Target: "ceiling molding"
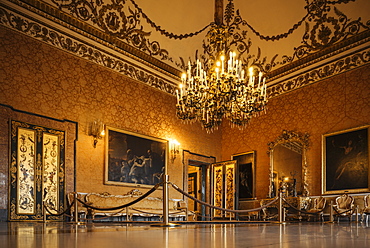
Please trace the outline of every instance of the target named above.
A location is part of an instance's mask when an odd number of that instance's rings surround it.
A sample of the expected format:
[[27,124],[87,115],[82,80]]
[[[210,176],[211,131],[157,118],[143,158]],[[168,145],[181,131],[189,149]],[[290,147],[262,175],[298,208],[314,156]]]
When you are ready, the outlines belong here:
[[57,48],[81,58],[85,59],[124,75],[132,79],[137,80],[164,92],[174,95],[179,78],[165,71],[161,71],[153,65],[149,64],[144,61],[140,64],[137,60],[125,55],[118,50],[110,48],[106,46],[100,46],[92,41],[88,42],[80,37],[72,36],[70,31],[67,33],[49,25],[31,17],[25,17],[23,13],[19,13],[17,10],[11,9],[7,6],[0,5],[0,24],[4,26]]
[[[315,53],[311,54],[296,61],[290,63],[280,68],[274,70],[267,74],[268,79],[269,83],[275,81],[287,75],[292,74],[303,68],[319,63],[329,58],[337,55],[343,53],[345,54],[351,51],[351,49],[358,47],[370,41],[370,30],[366,30],[358,34],[319,51]],[[268,84],[271,85],[272,83]]]
[[[7,6],[12,3],[31,12],[35,13],[39,16],[58,24],[69,29],[69,30],[82,35],[87,38],[99,43],[112,49],[114,49],[125,55],[139,60],[143,62],[151,64],[159,69],[164,71],[177,77],[181,76],[181,71],[154,57],[154,53],[159,57],[168,59],[167,52],[164,50],[146,53],[135,47],[126,43],[115,35],[113,35],[101,29],[99,29],[91,25],[87,22],[77,18],[41,0],[8,0]],[[143,39],[142,37],[138,37],[139,39]],[[148,52],[151,49],[147,49]]]
[[[154,54],[145,46],[142,50],[129,44],[114,34],[89,23],[57,8],[41,0],[7,0],[0,3],[0,25],[4,26],[79,57],[105,67],[133,79],[144,83],[154,88],[173,95],[180,81],[181,71],[168,63],[171,59],[163,48],[157,47],[163,54]],[[284,56],[288,59],[282,62],[273,62],[267,63],[265,58],[251,57],[255,65],[266,69],[267,74],[268,96],[275,97],[338,74],[351,70],[369,63],[370,22],[364,24],[359,20],[351,21],[342,13],[335,11],[335,16],[328,18],[320,19],[324,12],[318,12],[313,10],[309,10],[311,25],[306,24],[306,32],[302,41],[303,45],[297,47],[301,55]],[[331,41],[326,44],[318,42],[317,35],[326,24],[335,26],[343,32],[332,33]],[[242,20],[237,11],[235,18]],[[342,22],[337,21],[341,18]]]
[[368,44],[364,49],[353,53],[334,60],[334,61],[312,68],[306,69],[306,71],[304,72],[297,73],[297,75],[286,79],[284,79],[279,82],[268,87],[267,90],[268,98],[275,97],[292,91],[323,80],[336,75],[346,72],[365,65],[370,63],[370,45]]

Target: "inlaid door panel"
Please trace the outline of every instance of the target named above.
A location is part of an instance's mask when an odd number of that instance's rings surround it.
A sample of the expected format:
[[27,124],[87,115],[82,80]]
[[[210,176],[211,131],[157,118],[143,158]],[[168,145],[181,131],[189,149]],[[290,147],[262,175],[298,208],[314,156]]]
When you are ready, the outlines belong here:
[[[235,176],[236,160],[221,162],[212,164],[212,181],[213,204],[214,206],[234,210],[235,208]],[[229,212],[225,212],[218,209],[213,209],[213,217],[224,217],[233,216],[233,214]]]
[[[11,160],[9,172],[10,173],[9,220],[41,220],[43,217],[43,208],[45,204],[51,213],[55,214],[64,210],[64,161],[64,154],[65,150],[64,141],[65,134],[63,131],[47,128],[13,120],[11,123]],[[61,217],[47,214],[47,219],[61,220]]]

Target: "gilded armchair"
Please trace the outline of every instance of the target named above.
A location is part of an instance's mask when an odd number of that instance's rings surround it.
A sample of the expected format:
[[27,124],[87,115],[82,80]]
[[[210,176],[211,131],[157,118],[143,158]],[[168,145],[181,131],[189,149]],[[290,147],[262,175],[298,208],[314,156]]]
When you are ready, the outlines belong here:
[[319,216],[321,221],[324,221],[323,211],[326,205],[326,199],[323,197],[321,196],[317,198],[311,198],[310,201],[310,208],[305,212],[308,212],[309,216],[309,219],[311,215],[318,216]]
[[364,209],[362,210],[363,218],[363,220],[366,215],[366,223],[368,223],[368,218],[370,214],[370,195],[365,195],[364,198]]
[[340,218],[341,217],[348,217],[350,222],[351,220],[351,218],[354,211],[354,199],[353,197],[346,194],[342,194],[344,195],[338,196],[335,200],[336,204],[333,206],[335,213],[334,211],[334,215],[338,218],[338,223]]

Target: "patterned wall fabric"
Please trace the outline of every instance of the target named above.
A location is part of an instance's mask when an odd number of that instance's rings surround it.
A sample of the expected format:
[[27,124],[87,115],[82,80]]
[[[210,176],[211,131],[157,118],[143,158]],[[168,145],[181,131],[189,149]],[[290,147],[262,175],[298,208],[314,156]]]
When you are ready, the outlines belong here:
[[269,101],[267,112],[252,121],[244,130],[235,129],[226,124],[222,126],[223,135],[222,140],[222,160],[228,160],[232,154],[256,150],[256,176],[257,198],[264,198],[268,193],[269,178],[268,177],[270,160],[268,154],[268,143],[273,141],[280,136],[283,130],[293,130],[297,132],[308,133],[310,137],[310,147],[307,153],[307,182],[310,195],[321,195],[322,135],[325,134],[370,124],[370,65],[359,68],[330,78],[287,94],[274,98]]
[[[96,192],[109,192],[113,194],[122,194],[132,189],[120,186],[108,186],[104,184],[104,158],[106,141],[102,139],[98,141],[96,149],[93,145],[93,138],[88,135],[90,123],[97,119],[102,120],[108,126],[136,133],[164,139],[176,138],[180,143],[180,148],[209,156],[220,157],[221,147],[212,144],[220,144],[221,132],[216,132],[211,135],[204,132],[199,125],[178,121],[175,112],[175,97],[124,76],[106,68],[76,57],[4,27],[0,27],[0,44],[4,52],[0,54],[2,61],[0,68],[0,103],[11,106],[15,109],[62,120],[70,120],[78,124],[57,124],[69,129],[66,135],[72,135],[66,141],[67,150],[66,167],[68,191],[73,191],[74,170],[76,169],[76,189],[81,192],[89,192],[92,188]],[[178,185],[183,185],[183,178],[182,151],[177,158],[167,166],[171,181]],[[9,134],[5,116],[12,117],[16,114],[8,109],[6,115],[0,115],[1,123],[6,123],[0,127],[4,138]],[[28,118],[27,122],[33,123],[51,122],[35,116],[21,117]],[[4,163],[0,163],[0,173],[7,175],[7,170],[1,166],[7,166],[7,153],[4,153]],[[0,188],[0,193],[7,196],[7,189]],[[76,144],[74,144],[74,132],[78,132]],[[155,191],[154,196],[161,196],[161,191]],[[182,197],[177,194],[172,192],[174,198]],[[0,207],[6,208],[6,200]],[[6,139],[1,143],[6,146]],[[76,158],[74,158],[74,148],[76,153]]]
[[[0,103],[18,109],[54,118],[72,120],[78,123],[78,140],[76,144],[76,166],[77,190],[103,192],[108,191],[113,194],[121,194],[130,190],[119,186],[107,186],[103,184],[104,166],[104,139],[98,142],[97,148],[93,148],[92,137],[88,135],[88,124],[96,119],[101,119],[106,124],[114,127],[161,138],[176,138],[181,144],[181,148],[209,156],[215,156],[218,161],[230,160],[231,155],[256,150],[256,197],[265,198],[268,192],[269,159],[267,153],[267,143],[276,139],[284,129],[310,133],[312,140],[312,145],[307,155],[308,163],[308,179],[311,194],[319,194],[321,181],[321,138],[322,134],[370,123],[370,86],[370,66],[366,65],[307,86],[301,89],[275,97],[269,103],[267,113],[254,119],[246,129],[242,130],[231,128],[226,122],[220,131],[208,135],[198,125],[179,121],[175,115],[175,97],[149,87],[104,67],[76,57],[43,43],[1,26],[0,31],[0,47],[2,47],[0,71]],[[180,157],[169,168],[170,181],[182,186],[183,169]],[[8,156],[5,148],[1,155],[0,172],[8,184]],[[69,154],[66,158],[66,169],[70,172],[66,178],[73,185],[74,154]],[[0,126],[1,137],[8,137],[7,116],[15,115],[10,110],[6,115],[0,116],[1,121]],[[7,209],[7,188],[0,187],[0,209]],[[73,139],[67,140],[68,151],[73,151]],[[2,147],[7,147],[8,143],[6,138],[0,140]],[[28,117],[31,124],[33,119],[42,122],[39,117]],[[175,197],[180,197],[172,192]]]

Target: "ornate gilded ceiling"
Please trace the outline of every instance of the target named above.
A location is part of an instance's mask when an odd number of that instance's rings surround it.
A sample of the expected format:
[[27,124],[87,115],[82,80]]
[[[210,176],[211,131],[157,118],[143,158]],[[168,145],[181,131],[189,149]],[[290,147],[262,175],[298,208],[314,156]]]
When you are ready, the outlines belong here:
[[[206,35],[214,20],[215,0],[190,0],[186,1],[174,0],[170,1],[114,0],[3,0],[0,4],[0,24],[80,57],[94,62],[173,95],[179,81],[179,76],[188,60],[193,61],[197,59],[205,60],[209,58],[209,49]],[[273,0],[247,1],[235,0],[224,0],[224,23],[228,24],[234,50],[244,54],[243,59],[245,65],[258,67],[268,75],[268,93],[270,97],[278,95],[368,63],[370,56],[370,1],[366,0],[289,0],[285,1]]]

